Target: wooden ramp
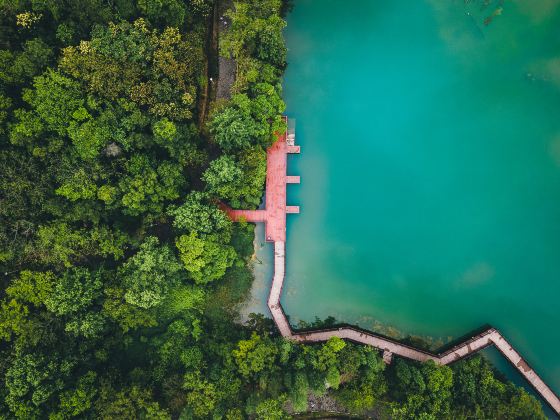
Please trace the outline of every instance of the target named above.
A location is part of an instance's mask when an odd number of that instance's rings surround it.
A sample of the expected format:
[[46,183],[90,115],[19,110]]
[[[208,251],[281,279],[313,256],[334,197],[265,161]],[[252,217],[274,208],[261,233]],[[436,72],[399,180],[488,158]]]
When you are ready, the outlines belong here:
[[301,332],[293,331],[280,303],[285,273],[286,214],[299,214],[299,206],[286,206],[286,192],[287,184],[300,182],[299,176],[287,176],[287,154],[292,153],[300,153],[300,147],[286,144],[286,132],[267,150],[266,208],[262,210],[234,210],[222,205],[222,209],[227,212],[230,218],[235,221],[243,219],[249,222],[264,222],[266,240],[274,243],[274,275],[268,299],[268,305],[275,323],[283,337],[299,342],[321,342],[333,337],[337,337],[372,346],[383,352],[383,360],[390,364],[394,355],[422,362],[430,360],[442,365],[446,365],[467,357],[491,345],[495,346],[504,356],[525,378],[556,413],[560,415],[560,398],[545,383],[498,330],[491,328],[466,340],[443,353],[436,354],[409,346],[394,340],[369,332],[350,327]]

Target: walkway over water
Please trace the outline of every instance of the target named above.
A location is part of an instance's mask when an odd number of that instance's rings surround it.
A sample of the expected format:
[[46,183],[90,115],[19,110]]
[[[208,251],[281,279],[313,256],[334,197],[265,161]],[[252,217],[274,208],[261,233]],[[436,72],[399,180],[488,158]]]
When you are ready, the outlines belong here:
[[410,346],[374,333],[350,327],[300,332],[293,331],[280,303],[281,294],[285,276],[286,215],[292,213],[299,213],[299,207],[286,205],[286,184],[300,182],[299,176],[287,176],[287,154],[300,152],[299,146],[288,145],[286,135],[284,133],[267,151],[266,205],[264,210],[235,210],[222,206],[232,220],[237,221],[243,219],[249,222],[265,222],[265,240],[274,243],[274,275],[268,300],[268,305],[275,323],[283,337],[300,342],[321,342],[333,337],[337,337],[372,346],[383,352],[383,358],[386,363],[390,363],[394,355],[422,362],[430,360],[442,365],[446,365],[467,357],[493,344],[534,388],[556,413],[560,414],[560,399],[501,334],[497,329],[491,328],[458,344],[449,350],[437,354]]

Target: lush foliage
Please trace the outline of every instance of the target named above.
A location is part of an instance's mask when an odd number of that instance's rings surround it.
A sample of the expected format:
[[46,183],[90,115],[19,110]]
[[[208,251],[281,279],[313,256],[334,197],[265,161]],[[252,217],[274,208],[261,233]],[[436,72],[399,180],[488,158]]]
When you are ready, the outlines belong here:
[[245,298],[253,277],[248,265],[253,251],[253,226],[243,223],[233,225],[218,205],[223,200],[234,206],[258,206],[262,197],[266,166],[265,149],[283,127],[280,77],[286,61],[280,0],[242,0],[226,14],[232,25],[220,41],[221,53],[235,58],[238,71],[230,100],[215,103],[206,121],[201,110],[207,99],[207,41],[214,4],[211,0],[7,0],[0,2],[0,276],[0,419],[39,419],[100,418],[104,419],[239,418],[280,419],[308,409],[308,395],[335,399],[342,409],[354,413],[380,413],[398,418],[542,418],[538,402],[523,391],[499,379],[483,358],[474,358],[449,368],[399,361],[387,368],[376,350],[335,339],[315,346],[298,345],[280,338],[269,320],[254,316],[244,327],[235,322],[237,305]]

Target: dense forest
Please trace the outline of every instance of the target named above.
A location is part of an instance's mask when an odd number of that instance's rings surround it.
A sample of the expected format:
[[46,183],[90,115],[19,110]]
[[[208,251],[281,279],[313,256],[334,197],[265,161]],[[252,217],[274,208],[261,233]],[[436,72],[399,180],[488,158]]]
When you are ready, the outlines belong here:
[[[541,406],[532,396],[500,377],[484,358],[476,356],[447,368],[397,359],[387,367],[376,350],[335,339],[319,345],[299,345],[280,338],[270,320],[254,315],[246,325],[238,324],[236,309],[251,287],[254,226],[244,223],[233,225],[217,205],[220,200],[236,207],[257,207],[262,198],[266,167],[265,150],[282,127],[281,75],[287,64],[282,32],[287,5],[278,0],[244,0],[233,3],[225,16],[228,28],[219,39],[219,51],[212,51],[218,5],[209,0],[0,0],[0,419],[71,418],[131,419],[244,418],[281,419],[312,410],[309,401],[328,401],[337,411],[363,416],[400,419],[527,419],[544,418]],[[211,57],[218,54],[235,59],[237,72],[230,99],[215,100],[215,82],[210,77]]]

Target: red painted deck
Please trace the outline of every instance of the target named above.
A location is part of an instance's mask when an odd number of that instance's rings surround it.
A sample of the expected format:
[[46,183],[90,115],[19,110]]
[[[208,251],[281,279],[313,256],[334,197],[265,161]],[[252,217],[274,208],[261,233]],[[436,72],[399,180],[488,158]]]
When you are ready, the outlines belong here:
[[299,183],[300,179],[299,176],[287,176],[287,155],[290,153],[300,153],[300,146],[289,146],[286,142],[286,135],[282,134],[278,139],[267,151],[266,203],[265,209],[261,210],[234,210],[224,206],[222,207],[228,214],[232,220],[237,221],[243,219],[249,222],[265,222],[265,237],[268,242],[286,242],[286,214],[293,213],[299,213],[299,206],[286,206],[286,187],[288,183]]

